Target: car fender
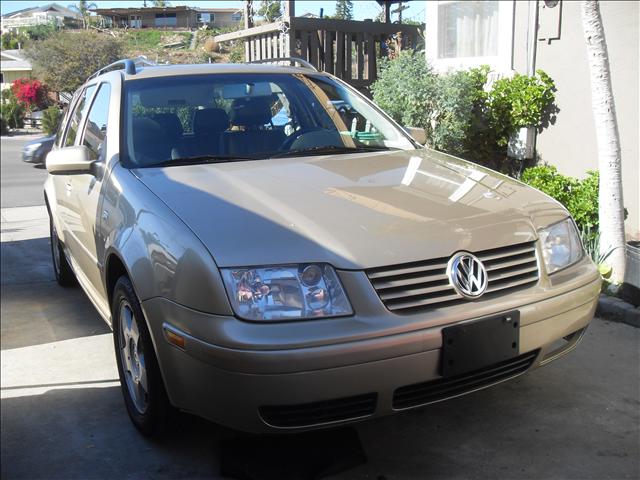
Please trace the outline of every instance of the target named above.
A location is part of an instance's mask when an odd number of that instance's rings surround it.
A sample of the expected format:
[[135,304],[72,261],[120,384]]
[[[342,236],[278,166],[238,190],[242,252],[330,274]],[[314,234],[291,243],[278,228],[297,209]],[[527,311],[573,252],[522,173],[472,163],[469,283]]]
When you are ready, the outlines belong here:
[[103,201],[99,227],[101,231],[97,238],[104,238],[103,271],[105,285],[109,288],[109,260],[116,257],[124,264],[141,302],[154,297],[162,297],[195,310],[222,315],[232,315],[231,309],[218,268],[211,254],[193,232],[153,193],[129,170],[116,163],[103,189]]

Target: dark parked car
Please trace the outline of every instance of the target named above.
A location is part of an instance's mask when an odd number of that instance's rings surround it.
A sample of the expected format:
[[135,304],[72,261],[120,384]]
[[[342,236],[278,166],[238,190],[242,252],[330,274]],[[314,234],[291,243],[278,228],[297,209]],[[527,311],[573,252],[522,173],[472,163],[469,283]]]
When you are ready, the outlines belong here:
[[55,135],[39,138],[31,141],[25,144],[22,150],[22,160],[27,163],[40,164],[44,165],[46,156],[52,148],[55,140]]

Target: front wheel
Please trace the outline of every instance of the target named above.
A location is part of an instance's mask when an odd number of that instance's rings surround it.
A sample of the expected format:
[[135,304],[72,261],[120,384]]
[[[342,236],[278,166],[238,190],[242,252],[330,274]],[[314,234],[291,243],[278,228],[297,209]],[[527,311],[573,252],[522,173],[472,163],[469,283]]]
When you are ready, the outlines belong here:
[[149,332],[137,297],[130,280],[125,276],[119,278],[115,285],[112,304],[113,330],[116,358],[121,386],[127,411],[134,425],[145,435],[152,435],[162,432],[165,428],[170,407]]

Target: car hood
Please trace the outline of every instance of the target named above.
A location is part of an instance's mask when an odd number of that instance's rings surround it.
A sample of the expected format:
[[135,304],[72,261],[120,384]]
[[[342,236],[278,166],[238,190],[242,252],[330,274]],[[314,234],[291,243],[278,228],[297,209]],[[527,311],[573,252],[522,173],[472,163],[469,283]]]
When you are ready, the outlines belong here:
[[175,212],[208,248],[219,266],[244,266],[312,262],[326,262],[343,269],[359,269],[448,256],[459,250],[477,251],[535,240],[537,226],[549,224],[567,215],[558,203],[536,190],[507,177],[465,161],[430,150],[412,150],[340,155],[330,155],[157,168],[138,169],[134,171],[140,180]]

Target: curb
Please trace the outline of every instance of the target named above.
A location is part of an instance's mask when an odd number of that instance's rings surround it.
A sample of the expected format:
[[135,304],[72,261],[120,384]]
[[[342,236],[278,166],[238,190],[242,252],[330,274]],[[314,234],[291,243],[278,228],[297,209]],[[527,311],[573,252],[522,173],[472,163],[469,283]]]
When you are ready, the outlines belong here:
[[604,318],[604,319],[616,322],[624,323],[640,329],[640,307],[635,307],[631,304],[619,298],[601,294],[599,300],[598,306],[596,311],[596,315]]

